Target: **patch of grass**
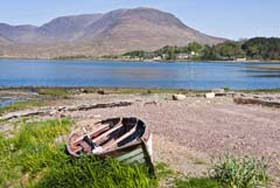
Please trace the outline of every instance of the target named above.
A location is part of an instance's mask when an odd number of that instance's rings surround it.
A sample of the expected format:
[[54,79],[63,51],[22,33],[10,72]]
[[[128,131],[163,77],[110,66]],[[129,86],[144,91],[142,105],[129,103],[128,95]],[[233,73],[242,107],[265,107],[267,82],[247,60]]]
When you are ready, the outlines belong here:
[[125,187],[129,188],[140,187],[157,187],[157,181],[150,177],[148,168],[141,165],[129,165],[123,164],[113,159],[101,160],[93,156],[92,157],[86,156],[77,159],[70,156],[65,153],[65,146],[56,142],[57,138],[69,133],[72,122],[66,119],[60,120],[50,120],[42,122],[28,123],[23,122],[20,128],[16,130],[13,138],[6,138],[2,135],[0,138],[0,187],[32,187],[36,188],[53,187],[77,187],[112,188]]
[[1,166],[0,173],[0,186],[7,187],[10,185],[16,186],[20,184],[20,180],[23,175],[27,174],[35,177],[38,172],[47,167],[53,164],[55,161],[53,158],[58,154],[58,150],[56,149],[56,145],[51,142],[60,135],[67,133],[69,131],[71,122],[68,120],[50,120],[50,121],[30,123],[23,123],[19,129],[14,134],[15,136],[11,138],[6,138],[2,135],[0,138],[0,162]]
[[176,188],[225,188],[227,187],[223,186],[215,180],[207,178],[187,178],[185,179],[180,179],[176,181]]
[[102,88],[104,89],[100,89],[105,91],[105,93],[116,94],[171,94],[180,93],[184,94],[193,93],[203,93],[207,91],[203,90],[195,90],[177,89],[151,89],[133,88],[117,88],[113,89],[107,88]]
[[44,105],[44,101],[34,100],[29,100],[25,101],[15,102],[14,104],[1,108],[0,109],[0,115],[5,114],[3,113],[11,112],[15,111],[22,110],[33,107],[39,107]]
[[161,162],[157,164],[156,167],[156,172],[157,178],[162,179],[170,177],[176,175],[176,173],[165,163]]
[[209,171],[210,178],[214,179],[219,182],[229,186],[231,188],[247,188],[266,187],[268,182],[267,165],[263,159],[259,160],[254,158],[246,157],[242,158],[238,158],[231,156],[227,156],[220,159],[220,161],[215,164]]
[[64,88],[40,88],[36,90],[39,94],[40,95],[47,97],[59,98],[63,98],[65,99],[69,98],[71,94],[69,89]]
[[121,187],[130,188],[141,187],[145,188],[156,187],[157,185],[156,180],[151,179],[148,175],[148,170],[145,166],[139,165],[129,165],[123,164],[113,159],[109,159],[102,161],[94,157],[83,157],[79,159],[74,160],[66,157],[56,168],[49,169],[48,174],[32,187],[47,187],[63,187],[67,186],[74,187],[82,187],[105,188],[123,188]]
[[280,93],[280,88],[277,88],[273,89],[262,89],[248,90],[240,90],[241,92],[250,93]]

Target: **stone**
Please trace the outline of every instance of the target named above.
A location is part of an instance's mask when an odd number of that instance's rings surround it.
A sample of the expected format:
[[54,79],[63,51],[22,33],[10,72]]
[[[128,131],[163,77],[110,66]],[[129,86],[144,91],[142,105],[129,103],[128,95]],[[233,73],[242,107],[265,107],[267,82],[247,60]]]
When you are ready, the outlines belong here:
[[209,92],[211,93],[206,93],[205,96],[207,99],[211,99],[215,98],[215,93],[213,92]]
[[227,94],[225,91],[225,89],[219,88],[217,89],[213,89],[212,92],[215,93],[215,96],[218,97],[226,96]]
[[83,88],[82,88],[81,87],[80,92],[83,93],[87,94],[88,92],[88,90]]
[[98,89],[97,94],[101,95],[105,95],[106,94],[104,90],[99,90]]
[[155,101],[149,101],[151,102],[146,102],[145,101],[144,106],[149,105],[157,105],[157,102]]
[[180,101],[186,99],[186,96],[181,94],[174,94],[172,97],[173,100],[177,100]]
[[225,93],[225,89],[221,88],[215,88],[217,89],[213,89],[212,92],[217,93]]

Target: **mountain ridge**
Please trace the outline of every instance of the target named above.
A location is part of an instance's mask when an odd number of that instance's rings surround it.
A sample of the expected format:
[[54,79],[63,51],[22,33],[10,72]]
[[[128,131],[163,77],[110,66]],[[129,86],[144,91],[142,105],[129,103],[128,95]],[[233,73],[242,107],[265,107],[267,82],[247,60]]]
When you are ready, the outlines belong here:
[[119,9],[104,13],[78,15],[64,16],[56,18],[40,26],[28,25],[21,25],[13,26],[8,24],[0,23],[0,37],[5,39],[0,39],[0,46],[4,40],[13,41],[4,50],[7,56],[21,56],[41,58],[51,58],[61,56],[66,56],[83,55],[92,56],[111,55],[118,54],[133,50],[154,50],[167,45],[175,45],[180,46],[185,45],[190,42],[197,42],[210,45],[219,43],[225,41],[225,39],[210,36],[202,33],[186,25],[178,19],[175,15],[152,8],[139,7],[132,9]]

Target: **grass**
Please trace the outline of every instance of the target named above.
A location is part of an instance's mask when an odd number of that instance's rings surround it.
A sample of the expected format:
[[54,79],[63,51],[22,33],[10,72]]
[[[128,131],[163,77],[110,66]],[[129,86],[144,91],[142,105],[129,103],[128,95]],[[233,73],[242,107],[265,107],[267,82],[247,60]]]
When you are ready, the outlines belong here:
[[183,93],[181,94],[196,93],[202,93],[207,91],[200,90],[196,90],[178,89],[153,89],[135,88],[81,88],[88,93],[97,93],[101,91],[104,91],[105,94],[164,94],[164,93],[168,94]]
[[156,165],[157,177],[158,179],[170,185],[170,186],[167,187],[182,188],[225,188],[217,181],[213,179],[211,179],[207,177],[198,178],[192,177],[187,177],[180,173],[175,171],[168,166],[167,164],[163,163],[159,163]]
[[208,90],[201,90],[179,89],[167,89],[153,88],[149,89],[141,88],[108,88],[86,87],[76,88],[71,87],[67,88],[59,87],[50,88],[34,87],[36,88],[30,87],[23,87],[21,88],[10,88],[0,89],[0,91],[22,91],[26,92],[31,91],[36,92],[42,96],[50,97],[63,98],[69,98],[72,94],[83,93],[99,93],[100,91],[104,91],[106,95],[107,94],[149,94],[156,93],[154,94],[167,93],[181,93],[185,94],[190,93],[201,93],[210,91]]
[[1,108],[0,109],[0,115],[3,115],[4,113],[11,112],[15,111],[22,110],[33,107],[39,107],[44,105],[44,101],[34,100],[26,100],[28,101],[23,101],[15,102],[14,104]]
[[185,179],[178,179],[176,182],[176,188],[225,188],[225,186],[223,186],[215,180],[208,178],[187,178]]
[[165,179],[176,175],[176,173],[165,163],[161,162],[157,164],[156,167],[156,174],[158,179]]
[[177,178],[175,182],[175,187],[178,188],[265,188],[268,186],[268,182],[267,165],[264,159],[259,160],[254,158],[249,157],[239,158],[231,156],[226,156],[220,158],[209,170],[209,177],[193,177]]
[[262,89],[248,90],[241,90],[241,92],[250,93],[280,93],[280,88],[277,88],[273,89]]
[[27,123],[23,122],[19,129],[17,129],[12,138],[6,138],[2,135],[0,138],[0,187],[29,187],[33,188],[56,187],[77,187],[112,188],[125,187],[129,188],[140,187],[157,187],[157,181],[150,177],[147,167],[140,165],[130,165],[123,164],[113,159],[101,160],[95,157],[90,157],[86,156],[78,159],[71,157],[65,153],[65,146],[57,142],[57,138],[69,133],[72,122],[66,119],[60,120],[50,120],[41,122]]
[[231,188],[256,188],[267,187],[268,180],[267,167],[266,163],[262,158],[261,160],[249,157],[239,158],[231,156],[225,156],[218,161],[209,171],[210,178],[215,180],[225,185],[227,185]]
[[68,99],[69,98],[71,94],[68,89],[64,88],[37,88],[39,89],[35,89],[35,90],[39,95],[47,97],[58,98]]

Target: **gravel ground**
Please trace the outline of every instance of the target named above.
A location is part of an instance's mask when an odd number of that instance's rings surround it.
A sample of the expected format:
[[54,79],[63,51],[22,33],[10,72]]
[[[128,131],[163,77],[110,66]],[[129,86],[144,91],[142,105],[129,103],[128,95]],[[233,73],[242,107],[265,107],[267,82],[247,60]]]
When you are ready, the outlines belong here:
[[275,167],[279,162],[280,156],[280,122],[279,109],[252,105],[236,105],[231,97],[220,97],[212,99],[206,99],[202,97],[188,97],[182,101],[173,101],[171,95],[164,94],[160,95],[110,95],[106,96],[88,95],[84,95],[76,96],[71,103],[97,103],[127,100],[134,101],[133,106],[108,109],[98,109],[85,112],[72,112],[67,115],[82,119],[83,124],[89,124],[96,119],[104,119],[117,116],[135,116],[141,118],[150,126],[154,136],[154,149],[156,161],[163,161],[169,164],[177,170],[186,174],[196,175],[202,175],[207,172],[207,168],[211,162],[210,158],[224,154],[243,155],[247,155],[259,157],[263,156],[271,160],[272,167],[270,171],[274,174],[280,174],[280,170]]

